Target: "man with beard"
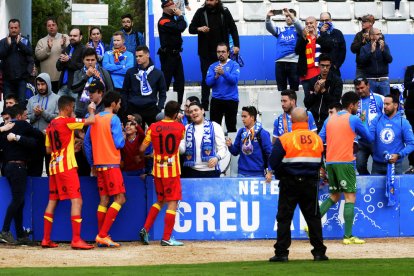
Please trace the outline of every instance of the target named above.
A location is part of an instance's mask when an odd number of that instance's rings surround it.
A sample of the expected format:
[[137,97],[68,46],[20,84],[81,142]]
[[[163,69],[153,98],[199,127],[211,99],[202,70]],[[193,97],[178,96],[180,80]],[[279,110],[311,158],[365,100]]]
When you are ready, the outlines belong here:
[[127,71],[123,85],[122,92],[123,99],[122,103],[124,112],[126,109],[126,114],[139,114],[142,118],[142,128],[145,129],[145,124],[150,125],[155,122],[157,114],[161,112],[164,107],[166,99],[166,87],[163,72],[155,67],[149,55],[149,49],[145,46],[138,46],[135,53],[136,55],[137,65]]
[[328,174],[330,197],[323,202],[320,207],[321,218],[325,215],[331,206],[337,203],[341,197],[342,192],[345,198],[345,203],[343,216],[345,221],[344,226],[345,234],[344,232],[343,244],[364,244],[365,241],[352,235],[352,230],[354,219],[354,207],[356,199],[356,186],[355,157],[353,151],[353,145],[357,134],[369,142],[374,141],[367,128],[356,115],[358,109],[359,95],[353,92],[347,92],[342,97],[342,101],[343,110],[329,117],[325,122],[322,129],[319,134],[323,142],[327,144],[326,153],[326,167]]
[[209,67],[206,79],[206,84],[212,88],[212,94],[210,119],[220,125],[224,115],[227,131],[230,132],[236,132],[237,116],[237,112],[239,100],[238,89],[238,81],[240,74],[240,68],[238,63],[230,59],[229,58],[229,47],[223,43],[219,43],[217,47],[217,56],[219,61],[214,63]]
[[[272,140],[272,144],[274,144],[277,138],[284,134],[292,131],[292,127],[291,114],[292,110],[296,108],[297,95],[294,90],[287,89],[281,92],[281,105],[284,113],[279,116],[274,122],[274,127]],[[317,129],[313,116],[311,112],[307,111],[308,119],[308,129],[315,132],[317,131]]]
[[161,64],[161,70],[163,71],[165,78],[167,90],[168,90],[173,76],[174,80],[173,90],[177,92],[178,98],[178,102],[181,106],[183,100],[185,80],[184,79],[184,70],[181,56],[182,48],[182,41],[181,34],[186,29],[187,25],[181,10],[177,8],[172,0],[164,0],[161,5],[163,9],[163,14],[158,23],[158,27],[160,42],[160,47],[157,54],[159,55]]
[[19,103],[22,105],[26,105],[26,96],[25,96],[27,80],[31,75],[34,69],[34,60],[32,54],[32,48],[29,40],[21,35],[20,30],[20,21],[17,19],[10,19],[8,25],[9,35],[1,40],[0,41],[0,60],[2,60],[2,65],[4,85],[4,89],[3,94],[5,97],[9,94],[14,94],[18,96]]
[[[58,104],[59,96],[52,92],[52,86],[49,74],[45,73],[40,73],[36,79],[36,85],[37,95],[32,96],[29,100],[27,106],[28,116],[29,120],[33,127],[44,133],[48,125],[59,113]],[[36,152],[31,157],[28,167],[28,175],[41,177],[43,171],[44,157],[45,159],[46,168],[50,160],[50,155],[46,155],[45,137],[43,136],[37,147]]]
[[61,72],[59,83],[59,88],[58,94],[59,96],[66,95],[70,96],[76,99],[78,95],[71,90],[72,85],[75,71],[80,69],[83,67],[82,56],[83,51],[85,47],[81,42],[82,38],[82,34],[81,29],[75,28],[70,31],[69,35],[70,43],[68,47],[62,51],[62,53],[57,61],[56,66],[57,70]]
[[[143,35],[141,32],[135,31],[133,29],[133,18],[131,14],[126,14],[121,17],[121,19],[122,27],[120,31],[123,33],[125,41],[126,50],[132,53],[134,53],[136,48],[141,45],[145,45],[145,40]],[[110,48],[111,50],[114,46],[114,42],[112,36],[110,44]]]
[[[373,157],[372,174],[387,175],[387,163],[395,164],[395,174],[402,174],[402,162],[405,157],[414,151],[414,137],[412,127],[408,121],[408,120],[402,117],[400,112],[398,112],[399,100],[396,95],[388,95],[384,97],[384,114],[378,115],[374,118],[369,128],[371,134],[374,138],[374,150]],[[390,160],[385,160],[384,155],[387,151],[391,156]]]
[[68,46],[69,42],[69,38],[66,34],[62,34],[58,32],[58,27],[57,20],[52,17],[48,17],[46,21],[46,27],[48,35],[39,40],[36,46],[35,51],[36,60],[40,61],[40,69],[42,73],[48,73],[51,79],[52,87],[50,88],[53,92],[57,93],[58,90],[59,78],[60,75],[56,68],[56,62],[61,54],[63,49]]
[[216,52],[218,43],[224,42],[229,46],[229,34],[232,37],[234,45],[232,50],[234,54],[238,54],[240,45],[237,27],[229,10],[223,6],[221,0],[206,0],[203,6],[197,10],[193,18],[189,27],[189,34],[198,34],[198,53],[200,60],[202,79],[202,97],[201,101],[205,111],[208,111],[209,105],[210,88],[206,85],[206,77],[208,69],[217,59]]

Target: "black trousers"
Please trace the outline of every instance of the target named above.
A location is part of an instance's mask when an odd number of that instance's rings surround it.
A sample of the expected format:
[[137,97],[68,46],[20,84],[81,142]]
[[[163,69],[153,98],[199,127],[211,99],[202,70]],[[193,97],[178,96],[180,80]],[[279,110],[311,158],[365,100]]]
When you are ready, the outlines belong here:
[[201,95],[201,103],[205,111],[209,111],[209,107],[210,87],[205,83],[207,73],[210,66],[212,64],[217,61],[217,57],[215,56],[203,57],[199,56],[200,62],[202,77],[201,90],[202,88]]
[[9,205],[7,209],[2,230],[7,232],[10,231],[11,222],[14,220],[17,237],[20,238],[24,236],[23,225],[23,210],[25,201],[25,197],[27,176],[27,170],[25,165],[16,163],[6,163],[4,166],[5,175],[9,183],[11,190],[12,200]]
[[223,100],[212,98],[211,101],[210,120],[215,122],[221,125],[223,117],[225,117],[225,121],[227,132],[237,132],[236,123],[237,125],[237,111],[239,102],[230,100]]
[[145,129],[145,125],[146,123],[149,127],[152,123],[156,122],[156,117],[157,115],[160,111],[157,105],[155,105],[145,108],[146,109],[133,106],[130,104],[127,109],[125,116],[128,115],[139,114],[142,118],[142,122],[141,126],[144,131]]
[[173,76],[174,78],[173,90],[177,92],[178,96],[178,103],[181,105],[183,101],[184,89],[185,83],[184,70],[181,56],[180,54],[161,53],[159,56],[161,64],[161,70],[163,71],[167,89],[168,90],[170,86]]
[[[410,109],[412,108],[405,110],[406,117],[412,127],[414,127],[414,109]],[[408,156],[409,164],[410,166],[414,166],[414,152],[411,152]],[[409,100],[413,101],[413,99],[411,97]]]
[[221,172],[219,170],[205,171],[200,171],[193,169],[189,167],[184,167],[183,165],[182,170],[181,178],[213,178],[220,177]]
[[319,255],[324,255],[326,251],[326,248],[323,243],[321,219],[320,211],[318,201],[318,181],[313,177],[306,177],[290,176],[281,179],[279,185],[279,195],[277,219],[277,241],[274,246],[275,250],[275,255],[280,256],[288,256],[291,243],[291,232],[290,227],[296,206],[299,204],[300,209],[303,214],[309,228],[309,233],[310,243],[315,248],[311,251],[314,256]]

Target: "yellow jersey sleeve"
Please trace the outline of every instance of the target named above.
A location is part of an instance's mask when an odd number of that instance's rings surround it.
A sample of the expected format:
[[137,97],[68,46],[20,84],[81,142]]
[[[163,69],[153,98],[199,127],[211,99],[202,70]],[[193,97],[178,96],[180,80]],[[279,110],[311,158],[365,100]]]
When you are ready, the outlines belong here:
[[151,142],[151,130],[150,127],[147,131],[146,135],[143,142],[145,146],[146,145],[149,145]]

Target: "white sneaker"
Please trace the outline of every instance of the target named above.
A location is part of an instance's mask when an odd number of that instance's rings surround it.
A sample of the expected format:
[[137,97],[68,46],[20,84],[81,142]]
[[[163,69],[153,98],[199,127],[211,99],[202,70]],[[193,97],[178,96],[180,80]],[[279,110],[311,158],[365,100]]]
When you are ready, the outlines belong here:
[[400,10],[395,10],[395,15],[394,13],[395,17],[402,17],[402,14],[398,11]]

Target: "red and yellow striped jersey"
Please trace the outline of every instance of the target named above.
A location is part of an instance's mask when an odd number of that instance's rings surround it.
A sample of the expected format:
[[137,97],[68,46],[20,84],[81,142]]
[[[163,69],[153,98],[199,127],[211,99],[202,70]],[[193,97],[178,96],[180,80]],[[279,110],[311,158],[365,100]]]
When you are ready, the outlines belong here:
[[52,120],[46,130],[46,141],[45,143],[46,147],[50,147],[52,152],[49,167],[49,171],[50,175],[64,172],[73,168],[77,167],[77,163],[75,158],[74,143],[74,129],[82,129],[84,125],[85,119],[81,119],[66,117],[59,116]]
[[162,178],[175,177],[181,174],[179,157],[178,153],[180,142],[184,137],[185,133],[185,128],[181,123],[170,120],[164,120],[154,123],[148,128],[146,136],[143,143],[147,145],[152,142],[154,151],[154,162],[153,173],[154,177]]

